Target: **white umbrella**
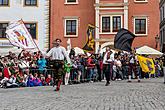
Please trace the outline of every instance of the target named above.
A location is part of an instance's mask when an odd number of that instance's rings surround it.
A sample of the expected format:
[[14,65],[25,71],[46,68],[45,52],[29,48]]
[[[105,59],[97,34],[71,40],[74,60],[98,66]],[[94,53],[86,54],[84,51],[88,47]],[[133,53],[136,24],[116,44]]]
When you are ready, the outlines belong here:
[[85,54],[83,49],[82,49],[78,47],[74,47],[75,55],[76,56],[80,54]]
[[137,49],[136,50],[137,55],[138,54],[142,54],[153,55],[163,55],[163,53],[158,51],[158,50],[152,48],[147,46],[143,46]]

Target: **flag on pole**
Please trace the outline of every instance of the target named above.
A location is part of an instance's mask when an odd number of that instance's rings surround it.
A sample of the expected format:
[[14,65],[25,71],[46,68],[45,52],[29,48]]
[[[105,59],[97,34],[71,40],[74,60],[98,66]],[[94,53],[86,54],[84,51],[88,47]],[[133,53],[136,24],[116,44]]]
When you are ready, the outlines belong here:
[[88,38],[86,43],[84,47],[83,46],[83,50],[90,51],[94,51],[95,44],[94,39],[94,33],[95,27],[89,24],[88,25],[87,34]]
[[134,41],[135,35],[131,32],[126,29],[122,28],[121,28],[115,36],[114,43],[114,48],[119,49],[130,52],[131,51],[132,51],[131,47],[132,45],[133,39]]
[[147,72],[151,73],[149,74],[154,74],[155,72],[155,66],[153,60],[150,58],[148,58],[141,56],[138,55],[137,57],[139,62],[142,69],[142,71]]
[[9,40],[12,45],[25,49],[32,49],[37,48],[36,44],[35,43],[27,29],[22,20],[19,20],[19,21],[12,23],[10,23],[8,27],[6,29],[6,34],[7,34],[6,36]]

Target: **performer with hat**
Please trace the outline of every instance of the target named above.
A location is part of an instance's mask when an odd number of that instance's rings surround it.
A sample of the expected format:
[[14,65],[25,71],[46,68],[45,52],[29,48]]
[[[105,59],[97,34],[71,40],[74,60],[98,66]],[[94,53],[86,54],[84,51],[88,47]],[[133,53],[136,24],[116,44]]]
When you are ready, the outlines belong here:
[[64,73],[64,59],[66,59],[68,63],[70,63],[70,59],[68,55],[67,54],[66,49],[62,46],[60,45],[61,41],[62,40],[57,38],[54,42],[53,41],[54,46],[46,55],[47,57],[51,57],[51,62],[50,62],[53,67],[52,69],[54,69],[54,75],[53,80],[54,78],[54,83],[56,84],[56,88],[55,91],[59,91],[60,90],[60,86],[62,81],[62,76]]

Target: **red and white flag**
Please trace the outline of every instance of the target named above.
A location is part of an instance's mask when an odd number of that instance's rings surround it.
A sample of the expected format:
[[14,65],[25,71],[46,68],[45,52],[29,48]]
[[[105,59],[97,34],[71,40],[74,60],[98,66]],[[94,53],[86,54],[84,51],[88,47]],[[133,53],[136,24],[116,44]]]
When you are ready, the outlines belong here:
[[9,40],[12,45],[25,49],[32,49],[37,48],[36,43],[35,45],[34,41],[31,36],[24,24],[22,20],[16,22],[9,24],[9,25],[6,30],[6,34],[7,34],[6,36]]

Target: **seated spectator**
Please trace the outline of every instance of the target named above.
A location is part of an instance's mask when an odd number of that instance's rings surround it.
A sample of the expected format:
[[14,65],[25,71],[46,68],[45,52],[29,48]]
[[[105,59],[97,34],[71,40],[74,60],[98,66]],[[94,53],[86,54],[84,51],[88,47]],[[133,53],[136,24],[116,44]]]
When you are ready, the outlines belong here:
[[34,78],[32,74],[29,74],[27,82],[27,87],[33,87],[34,85]]
[[45,81],[45,76],[42,74],[40,74],[40,78],[42,83],[42,86],[47,86],[46,79]]
[[9,88],[18,87],[18,84],[16,82],[16,77],[13,75],[12,74],[10,78],[7,82],[6,87]]
[[47,79],[46,77],[46,82],[48,86],[51,86],[53,84],[53,80],[50,74],[49,73]]
[[0,87],[2,87],[1,81],[2,81],[4,77],[3,76],[2,72],[0,72]]
[[16,81],[20,88],[21,87],[25,87],[26,86],[24,78],[24,76],[18,72],[16,75]]
[[35,87],[36,86],[42,86],[42,83],[40,78],[38,78],[38,75],[39,74],[35,73],[33,81]]

